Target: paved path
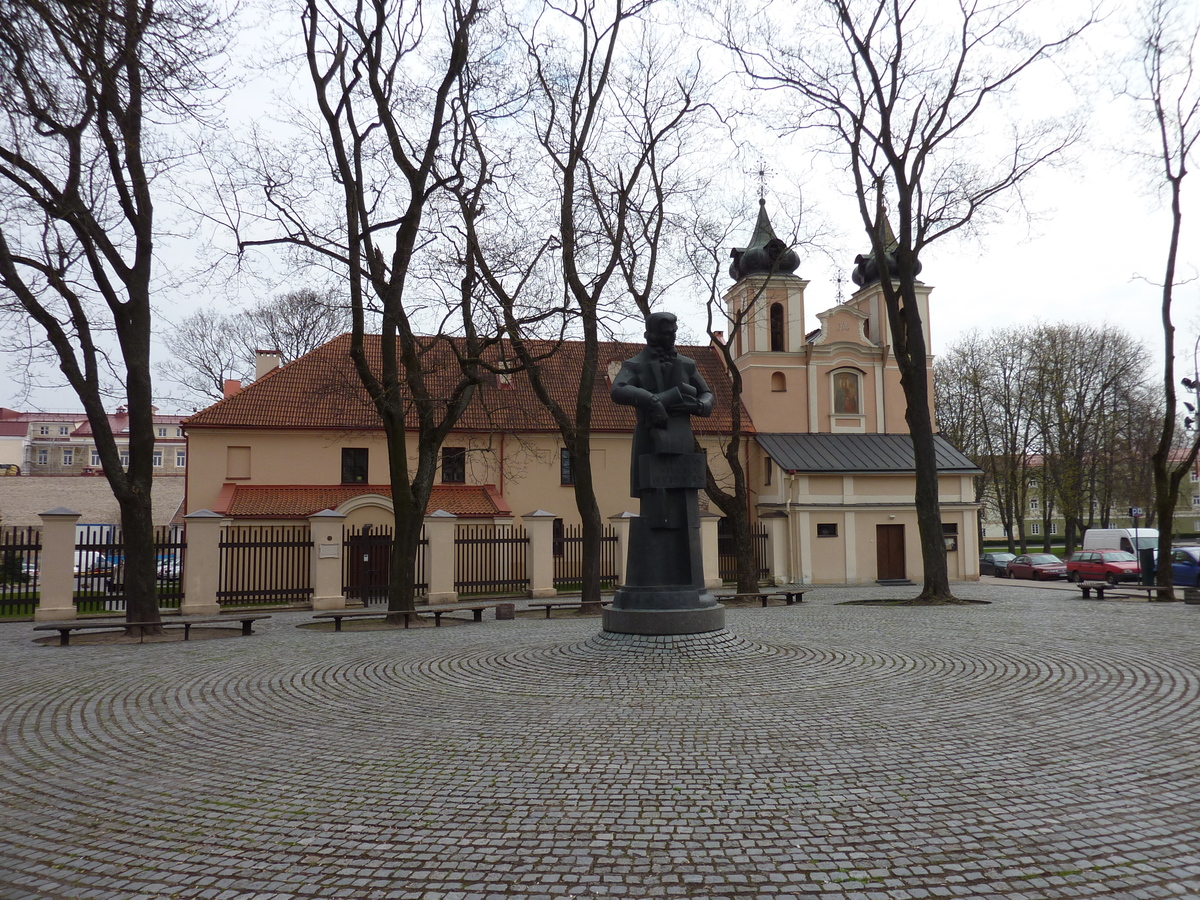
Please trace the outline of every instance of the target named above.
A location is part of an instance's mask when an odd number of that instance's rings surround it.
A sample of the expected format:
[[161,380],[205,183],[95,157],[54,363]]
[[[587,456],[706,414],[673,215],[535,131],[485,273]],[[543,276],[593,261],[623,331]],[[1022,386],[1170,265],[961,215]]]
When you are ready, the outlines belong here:
[[1200,606],[1081,600],[1065,592],[982,584],[961,587],[961,594],[996,600],[991,606],[942,609],[886,609],[839,605],[883,590],[813,590],[801,606],[730,610],[728,633],[674,643],[600,639],[598,619],[522,619],[449,628],[332,634],[296,628],[308,614],[277,614],[251,638],[149,645],[42,647],[27,623],[0,625],[0,899],[297,898],[761,898],[1200,898]]

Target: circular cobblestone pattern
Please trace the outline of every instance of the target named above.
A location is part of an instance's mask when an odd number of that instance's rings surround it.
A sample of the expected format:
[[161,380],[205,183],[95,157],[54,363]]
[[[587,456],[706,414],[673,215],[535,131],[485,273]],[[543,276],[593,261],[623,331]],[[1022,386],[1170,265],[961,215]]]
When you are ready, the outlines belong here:
[[307,613],[277,613],[251,638],[190,643],[54,647],[35,645],[29,623],[0,625],[0,762],[0,898],[218,898],[222,900],[317,898],[456,900],[579,897],[887,899],[922,898],[1200,898],[1200,606],[1078,600],[1078,592],[979,584],[958,589],[992,605],[934,609],[846,607],[842,601],[885,595],[881,589],[811,591],[802,606],[729,610],[727,631],[685,638],[637,638],[600,634],[598,619],[524,619],[447,628],[339,633],[306,629]]

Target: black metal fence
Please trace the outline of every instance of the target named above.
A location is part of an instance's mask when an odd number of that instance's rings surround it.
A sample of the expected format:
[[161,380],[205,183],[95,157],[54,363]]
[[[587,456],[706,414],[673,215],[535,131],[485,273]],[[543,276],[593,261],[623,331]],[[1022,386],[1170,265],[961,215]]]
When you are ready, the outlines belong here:
[[[347,528],[343,543],[343,592],[348,600],[359,600],[365,605],[386,601],[390,582],[390,559],[393,542],[393,528],[386,526],[364,525],[361,529]],[[418,594],[427,593],[428,589],[425,562],[427,539],[422,531],[416,558],[415,589]]]
[[[569,589],[582,585],[583,549],[582,525],[563,526],[560,519],[555,521],[553,540],[554,572],[554,587],[558,589]],[[602,587],[615,588],[618,575],[618,539],[615,529],[610,526],[605,526],[602,533],[600,555],[600,581]]]
[[[121,526],[109,524],[77,525],[74,560],[74,602],[78,613],[119,612],[126,610],[124,586],[124,543]],[[183,575],[186,545],[181,526],[155,526],[154,535],[156,562],[157,595],[160,608],[178,608],[183,598]]]
[[220,552],[218,602],[221,606],[283,604],[310,600],[313,592],[311,581],[311,556],[313,544],[309,526],[252,526],[234,525],[223,529],[219,543]]
[[[719,524],[718,539],[718,559],[719,575],[724,582],[737,582],[737,561],[733,538],[723,527],[725,521],[723,518]],[[752,528],[751,538],[753,542],[755,562],[760,583],[770,578],[768,539],[768,535],[764,525],[760,523]]]
[[459,594],[499,594],[520,592],[528,589],[527,560],[528,538],[522,527],[492,525],[457,525],[455,535],[454,588]]
[[41,541],[40,529],[33,527],[0,527],[0,616],[25,616],[33,614],[38,603]]

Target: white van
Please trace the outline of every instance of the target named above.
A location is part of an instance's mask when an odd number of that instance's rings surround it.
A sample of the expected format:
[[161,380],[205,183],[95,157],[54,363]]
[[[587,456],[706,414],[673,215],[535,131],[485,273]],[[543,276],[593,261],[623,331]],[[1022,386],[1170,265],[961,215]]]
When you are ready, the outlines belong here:
[[1083,550],[1114,549],[1123,550],[1133,553],[1136,557],[1138,549],[1157,549],[1159,537],[1158,529],[1148,528],[1133,529],[1129,528],[1106,529],[1092,528],[1084,533],[1082,546]]

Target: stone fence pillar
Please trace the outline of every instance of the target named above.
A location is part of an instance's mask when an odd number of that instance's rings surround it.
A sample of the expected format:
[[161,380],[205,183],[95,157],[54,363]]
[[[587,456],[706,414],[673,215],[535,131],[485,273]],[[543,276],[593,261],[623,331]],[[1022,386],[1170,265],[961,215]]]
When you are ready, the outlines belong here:
[[557,597],[557,591],[554,586],[553,526],[555,517],[553,513],[539,509],[521,517],[528,540],[526,570],[529,580],[528,596],[536,600]]
[[[789,518],[783,513],[775,514],[767,513],[760,517],[759,521],[765,527],[768,537],[768,563],[772,584],[800,583],[802,579],[795,573],[791,571],[789,545],[790,537]],[[848,548],[847,553],[851,552]]]
[[310,531],[313,544],[311,560],[312,609],[317,610],[345,609],[346,599],[343,592],[343,547],[345,515],[326,509],[309,517]]
[[627,511],[608,517],[617,536],[617,568],[615,584],[619,586],[625,583],[627,571],[630,521],[638,515]]
[[221,612],[217,596],[220,585],[220,540],[222,528],[230,524],[230,520],[217,513],[204,509],[185,515],[186,554],[183,571],[184,598],[180,606],[180,615],[215,615]]
[[700,516],[701,543],[703,566],[703,572],[705,588],[711,590],[722,588],[724,583],[720,574],[719,557],[719,539],[718,524],[721,518],[719,514],[708,511],[701,511]]
[[428,600],[430,604],[456,602],[458,598],[454,585],[455,555],[455,532],[458,516],[440,509],[424,517],[425,534],[427,539],[425,565],[428,584]]
[[42,522],[39,573],[40,600],[35,613],[35,621],[60,621],[76,619],[77,614],[73,599],[75,584],[75,526],[81,514],[64,507],[59,507],[38,515]]

